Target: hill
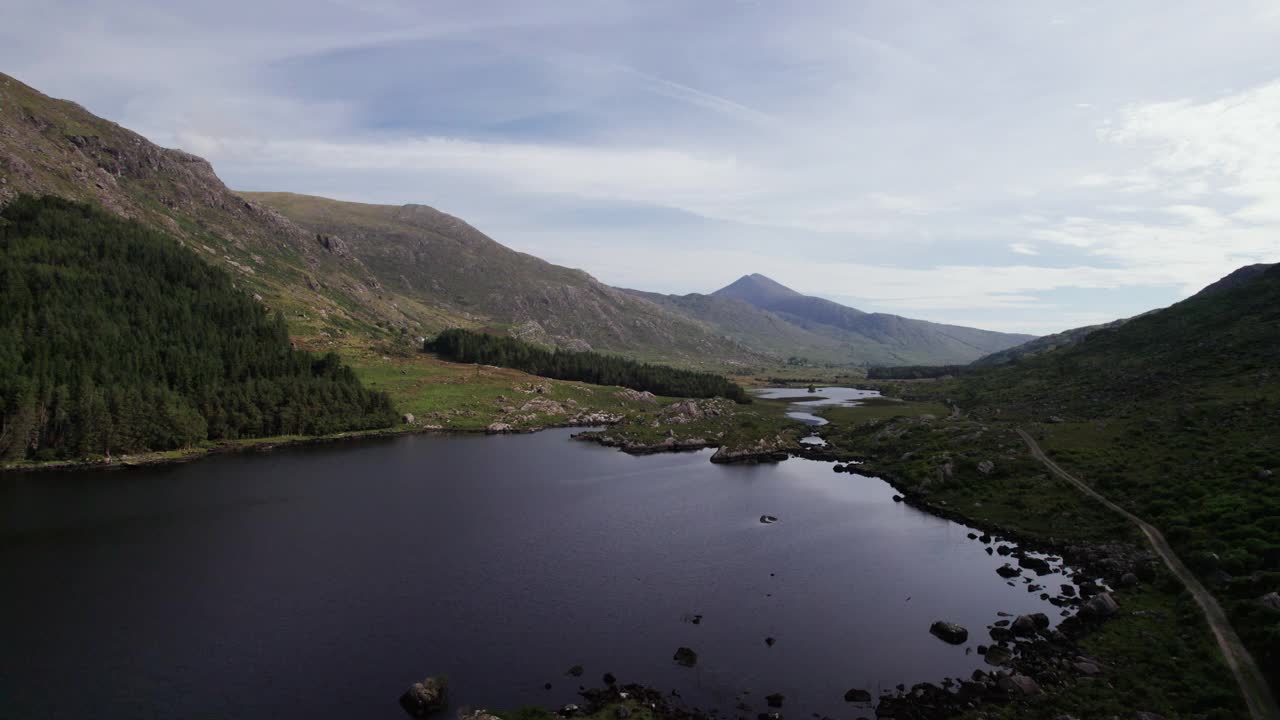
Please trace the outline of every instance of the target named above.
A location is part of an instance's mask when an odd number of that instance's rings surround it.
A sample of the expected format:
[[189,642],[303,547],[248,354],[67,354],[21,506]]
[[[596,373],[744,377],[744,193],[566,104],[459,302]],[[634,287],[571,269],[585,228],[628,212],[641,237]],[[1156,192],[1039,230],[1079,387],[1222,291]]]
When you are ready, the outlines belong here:
[[95,116],[74,103],[50,98],[10,77],[0,74],[0,207],[21,193],[49,195],[98,204],[111,212],[168,233],[201,254],[208,263],[228,269],[269,308],[282,310],[292,333],[312,346],[341,349],[353,340],[416,347],[416,338],[449,327],[491,327],[538,343],[582,349],[591,348],[681,364],[731,366],[768,361],[700,323],[601,284],[582,271],[560,267],[508,249],[458,219],[424,206],[391,207],[346,203],[286,194],[261,195],[304,222],[299,224],[249,193],[237,194],[225,187],[205,160],[181,151],[161,148],[133,132]]
[[241,195],[278,211],[297,224],[332,241],[363,263],[379,280],[384,289],[454,317],[463,318],[465,326],[487,326],[525,341],[576,350],[604,350],[642,359],[665,360],[691,366],[717,366],[767,362],[767,358],[744,347],[701,322],[624,291],[609,287],[582,271],[559,266],[503,246],[464,221],[424,205],[389,206],[346,202],[290,193],[245,193]]
[[984,355],[1028,341],[1032,336],[995,332],[930,322],[881,313],[868,313],[821,298],[803,295],[764,276],[753,273],[709,295],[646,296],[680,310],[754,349],[777,352],[785,347],[795,348],[787,355],[800,355],[823,362],[868,365],[938,365],[968,363]]
[[991,367],[1016,362],[1054,350],[1077,344],[1095,331],[1116,328],[1128,321],[1126,318],[1107,323],[1070,329],[1062,332],[1035,338],[1019,345],[987,355],[971,363],[971,367]]
[[[895,385],[906,397],[953,400],[979,430],[965,438],[1001,437],[995,429],[1021,427],[1032,431],[1056,462],[1120,505],[1158,527],[1183,559],[1221,600],[1237,630],[1271,678],[1280,677],[1280,610],[1262,599],[1280,587],[1280,381],[1280,265],[1234,274],[1191,298],[1108,329],[1095,330],[1074,344],[950,381]],[[982,490],[990,481],[973,472],[968,484],[930,490],[956,505],[987,501],[992,508],[1003,501]],[[949,456],[978,459],[973,452],[997,452],[944,438],[936,440]],[[1043,486],[1026,482],[1023,501],[1032,507]],[[937,469],[923,465],[910,471],[921,477]]]
[[0,213],[0,305],[7,309],[0,321],[0,458],[48,460],[185,448],[206,441],[297,434],[315,435],[391,426],[397,417],[386,394],[364,389],[354,374],[332,354],[322,357],[292,349],[285,325],[233,284],[230,274],[207,263],[163,234],[83,204],[50,197],[19,196]]

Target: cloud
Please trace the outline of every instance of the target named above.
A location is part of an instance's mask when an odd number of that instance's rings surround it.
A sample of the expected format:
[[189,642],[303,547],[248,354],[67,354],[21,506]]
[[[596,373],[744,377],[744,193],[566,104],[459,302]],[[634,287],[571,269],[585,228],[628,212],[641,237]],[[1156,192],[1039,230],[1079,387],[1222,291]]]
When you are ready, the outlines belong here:
[[1017,242],[1009,244],[1009,250],[1017,254],[1032,256],[1039,255],[1039,251],[1035,249],[1031,244]]

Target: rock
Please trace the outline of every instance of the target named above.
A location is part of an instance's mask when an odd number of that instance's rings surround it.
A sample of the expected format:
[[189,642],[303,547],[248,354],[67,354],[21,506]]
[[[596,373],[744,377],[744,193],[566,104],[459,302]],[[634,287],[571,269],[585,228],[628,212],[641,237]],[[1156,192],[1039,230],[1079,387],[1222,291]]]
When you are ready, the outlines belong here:
[[481,709],[466,713],[459,713],[459,720],[501,720],[498,717],[490,713],[486,710]]
[[402,415],[402,422],[405,424],[414,424],[416,420],[415,416],[411,413],[406,413]]
[[784,695],[780,693],[774,693],[765,697],[768,706],[772,708],[781,708],[785,699]]
[[605,685],[610,686],[616,684],[616,678],[611,672],[607,672],[603,674],[602,679]]
[[685,667],[693,667],[697,661],[697,653],[688,647],[681,647],[677,649],[673,658],[675,662]]
[[988,664],[998,666],[1007,664],[1012,660],[1013,655],[1010,649],[1000,645],[991,645],[987,650],[985,656],[985,660]]
[[771,524],[777,522],[778,518],[775,516],[765,514],[760,517],[760,522],[763,524]]
[[1018,558],[1018,566],[1028,569],[1040,575],[1050,574],[1051,570],[1049,563],[1045,559],[1024,555]]
[[1002,577],[1007,579],[1019,576],[1022,572],[1020,570],[1007,563],[996,570],[997,573]]
[[930,633],[950,644],[956,645],[963,644],[968,638],[968,630],[954,623],[942,621],[935,621],[930,628]]
[[775,646],[776,639],[772,637],[765,637],[765,644],[769,647]]
[[1012,641],[1014,638],[1014,634],[1010,629],[1003,627],[993,627],[989,629],[989,634],[993,641],[1002,642]]
[[1101,673],[1099,666],[1094,663],[1087,661],[1076,661],[1072,666],[1076,671],[1083,675],[1090,676],[1094,676]]
[[580,709],[578,705],[570,703],[562,707],[559,712],[560,716],[569,717],[578,713]]
[[1076,592],[1075,587],[1069,584],[1062,584],[1060,587],[1061,594],[1067,597],[1071,597],[1075,596]]
[[850,689],[845,693],[844,698],[845,702],[862,703],[868,703],[871,701],[872,697],[869,691],[860,689]]
[[1029,616],[1033,621],[1037,629],[1042,630],[1048,629],[1050,625],[1050,620],[1046,614],[1037,612],[1029,615]]
[[511,425],[507,423],[495,422],[486,427],[486,432],[492,434],[504,433],[509,432],[513,429]]
[[982,460],[977,467],[979,472],[984,475],[989,475],[995,470],[995,463],[989,460]]
[[1163,716],[1154,713],[1142,711],[1138,711],[1135,716],[1135,720],[1166,720]]
[[1083,605],[1082,610],[1083,613],[1098,618],[1105,618],[1114,615],[1119,609],[1119,605],[1113,598],[1110,593],[1103,592],[1094,596]]
[[1023,696],[1031,696],[1040,694],[1042,692],[1038,684],[1035,680],[1024,675],[1014,674],[1000,679],[997,683],[998,686],[1011,694]]
[[1056,424],[1060,424],[1066,422],[1062,417],[1054,415],[1055,416],[1049,416],[1047,420],[1049,423]]
[[553,686],[552,683],[548,682],[544,684],[544,689],[547,690],[551,690]]
[[997,553],[1003,556],[1008,556],[1013,552],[1013,548],[1007,545],[1001,545],[997,547]]
[[893,502],[898,503],[903,502],[905,498],[901,495],[895,494],[892,498]]
[[1271,592],[1259,598],[1259,602],[1265,606],[1275,610],[1280,610],[1280,593],[1275,592]]
[[566,675],[574,677],[580,677],[584,674],[584,670],[583,666],[579,665],[573,665],[566,673]]
[[637,402],[641,402],[647,404],[656,405],[657,401],[656,397],[653,393],[646,391],[638,391],[628,388],[620,391],[616,394],[622,399]]
[[418,683],[414,683],[399,699],[401,707],[411,716],[421,718],[444,709],[447,705],[447,681],[442,677],[431,676]]
[[1015,635],[1024,636],[1034,635],[1037,630],[1037,623],[1030,615],[1020,615],[1012,622],[1011,629]]
[[1135,586],[1139,583],[1139,579],[1137,575],[1131,572],[1123,574],[1120,579],[1120,585],[1127,587],[1131,587]]

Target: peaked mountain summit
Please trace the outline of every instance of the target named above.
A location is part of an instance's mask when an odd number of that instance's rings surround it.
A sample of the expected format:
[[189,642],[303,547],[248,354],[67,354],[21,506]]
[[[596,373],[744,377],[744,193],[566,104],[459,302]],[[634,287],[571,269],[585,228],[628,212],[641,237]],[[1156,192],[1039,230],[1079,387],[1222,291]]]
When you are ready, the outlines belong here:
[[[711,294],[711,305],[717,300],[744,304],[775,317],[791,326],[791,334],[803,333],[811,342],[822,346],[823,356],[842,355],[845,362],[879,365],[894,364],[954,364],[965,363],[1030,340],[1032,336],[997,332],[931,322],[882,313],[869,313],[822,298],[805,295],[760,274],[750,274]],[[727,328],[721,328],[750,346],[757,344]],[[691,296],[684,296],[684,304],[689,304]],[[702,318],[715,323],[712,317]]]

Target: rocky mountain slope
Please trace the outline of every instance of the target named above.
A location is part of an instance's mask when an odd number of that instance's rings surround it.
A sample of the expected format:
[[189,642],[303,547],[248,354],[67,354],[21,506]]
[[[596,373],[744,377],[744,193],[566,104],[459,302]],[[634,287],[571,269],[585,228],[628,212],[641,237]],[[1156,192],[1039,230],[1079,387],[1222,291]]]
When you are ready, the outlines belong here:
[[700,323],[599,283],[584,272],[563,268],[503,247],[461,220],[424,206],[380,207],[277,194],[261,196],[295,216],[293,220],[252,196],[229,191],[205,160],[181,151],[162,148],[116,124],[96,117],[75,103],[50,98],[6,75],[0,74],[0,206],[22,193],[56,196],[98,204],[114,213],[167,232],[201,253],[207,261],[232,271],[239,283],[271,308],[283,310],[294,334],[318,345],[338,344],[351,337],[411,343],[413,338],[450,326],[490,327],[545,344],[618,352],[636,357],[692,365],[729,366],[770,361]]
[[50,98],[6,75],[0,74],[0,205],[23,193],[55,196],[98,204],[113,213],[164,231],[200,253],[210,263],[230,270],[243,287],[260,296],[269,307],[283,310],[296,332],[309,333],[369,332],[378,322],[416,328],[433,316],[427,310],[399,303],[381,289],[379,280],[358,260],[340,253],[270,209],[244,199],[227,189],[207,161],[185,152],[158,147],[136,133],[95,116],[74,103]]
[[645,295],[711,325],[748,346],[763,351],[803,357],[817,362],[874,365],[947,364],[967,363],[992,352],[1020,344],[1033,337],[928,322],[882,313],[868,313],[821,298],[803,295],[764,276],[753,273],[709,295],[661,296]]
[[558,266],[501,245],[462,220],[424,205],[391,206],[353,203],[290,193],[242,193],[245,197],[276,210],[308,230],[331,240],[370,269],[386,289],[477,325],[487,326],[527,341],[578,350],[614,351],[641,359],[674,360],[686,365],[726,365],[769,362],[768,358],[750,350],[699,321],[599,282],[584,271]]

